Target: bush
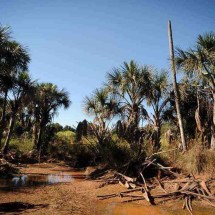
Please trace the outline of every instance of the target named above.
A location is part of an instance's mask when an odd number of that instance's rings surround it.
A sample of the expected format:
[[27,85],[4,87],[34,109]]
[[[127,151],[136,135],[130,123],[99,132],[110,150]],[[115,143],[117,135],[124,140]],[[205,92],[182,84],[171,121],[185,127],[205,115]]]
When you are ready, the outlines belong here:
[[24,153],[26,153],[32,150],[33,148],[33,144],[31,139],[29,138],[30,139],[22,138],[13,138],[12,140],[11,138],[10,144],[10,148],[13,152],[13,150],[17,152]]
[[71,166],[76,167],[84,167],[90,165],[92,165],[94,162],[94,157],[93,151],[90,146],[91,145],[82,144],[78,143],[72,144],[65,138],[60,139],[62,138],[57,137],[53,142],[49,144],[49,148],[48,153],[49,155],[50,153],[51,157],[56,159],[61,160],[68,162]]
[[99,161],[105,163],[106,163],[112,168],[118,168],[124,164],[126,163],[131,159],[132,155],[131,151],[127,142],[120,142],[120,143],[113,141],[109,142],[109,143],[99,147],[100,158]]
[[75,133],[73,131],[67,130],[65,131],[61,131],[56,134],[58,140],[61,140],[68,143],[73,143],[75,139]]

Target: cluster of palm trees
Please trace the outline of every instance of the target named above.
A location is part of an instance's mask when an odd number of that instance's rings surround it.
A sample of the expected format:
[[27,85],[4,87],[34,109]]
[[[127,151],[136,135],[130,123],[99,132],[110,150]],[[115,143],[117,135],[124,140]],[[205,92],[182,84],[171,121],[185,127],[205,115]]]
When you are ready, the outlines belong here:
[[[129,63],[125,62],[121,67],[113,69],[113,71],[107,74],[106,82],[101,89],[97,89],[90,97],[86,97],[84,101],[84,109],[86,113],[94,117],[93,122],[88,124],[96,139],[98,144],[102,145],[107,144],[110,139],[114,131],[118,136],[124,138],[130,144],[131,148],[141,151],[145,138],[150,136],[154,151],[158,151],[161,146],[161,130],[162,124],[167,122],[178,127],[175,101],[173,88],[168,79],[168,75],[166,71],[158,71],[152,67],[148,66],[141,66],[131,60]],[[211,32],[198,37],[195,47],[186,51],[179,49],[175,50],[176,53],[175,62],[177,69],[182,71],[184,75],[178,84],[179,95],[179,99],[186,139],[193,138],[201,136],[201,142],[204,147],[215,149],[215,59],[215,33]],[[150,135],[146,133],[145,127],[151,127],[151,131]],[[145,120],[147,126],[141,123]],[[188,147],[186,143],[185,149]]]
[[47,124],[50,123],[53,117],[57,112],[58,108],[62,106],[67,109],[70,104],[68,93],[66,91],[58,89],[57,86],[51,83],[39,83],[31,78],[28,71],[28,67],[30,60],[28,49],[18,42],[11,38],[11,32],[9,27],[0,27],[0,145],[1,147],[4,140],[2,151],[6,155],[8,152],[11,138],[15,127],[19,124],[23,127],[25,132],[31,134],[34,143],[34,147],[39,150],[42,146],[43,142],[43,137]]
[[[100,145],[107,144],[111,136],[111,132],[113,131],[117,131],[118,136],[123,137],[130,145],[132,149],[141,151],[144,135],[144,131],[141,125],[144,120],[148,120],[150,122],[153,129],[152,140],[153,140],[154,150],[159,150],[161,133],[160,132],[162,124],[162,115],[169,100],[168,95],[168,81],[165,70],[159,73],[153,67],[147,66],[141,66],[131,60],[129,63],[125,62],[122,66],[113,70],[113,72],[107,74],[107,79],[103,88],[95,90],[95,91],[91,97],[86,97],[84,103],[85,111],[89,114],[94,116],[94,122],[89,124],[89,125],[94,133],[97,140]],[[112,131],[109,126],[114,118],[118,120]],[[146,105],[152,107],[151,113],[147,112]]]

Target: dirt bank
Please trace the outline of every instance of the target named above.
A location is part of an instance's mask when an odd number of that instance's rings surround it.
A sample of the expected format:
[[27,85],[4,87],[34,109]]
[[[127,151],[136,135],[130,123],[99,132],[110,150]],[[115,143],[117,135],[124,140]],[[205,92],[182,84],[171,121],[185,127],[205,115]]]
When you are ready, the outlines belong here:
[[[182,205],[182,202],[170,202],[156,206],[150,206],[147,202],[143,201],[132,203],[120,203],[123,201],[119,197],[100,201],[95,196],[110,193],[114,193],[125,190],[124,188],[119,185],[110,185],[100,188],[99,189],[100,182],[93,181],[84,179],[84,171],[77,171],[64,165],[47,164],[28,165],[21,168],[21,172],[27,174],[31,173],[38,174],[57,174],[62,173],[74,176],[73,182],[51,185],[44,185],[33,187],[22,187],[14,190],[0,191],[1,196],[0,201],[0,214],[52,214],[93,215],[126,215],[151,214],[149,215],[157,214],[189,214],[188,212],[181,209]],[[194,203],[194,214],[200,215],[201,214],[215,214],[215,210],[210,207],[206,208],[198,204],[198,205]]]

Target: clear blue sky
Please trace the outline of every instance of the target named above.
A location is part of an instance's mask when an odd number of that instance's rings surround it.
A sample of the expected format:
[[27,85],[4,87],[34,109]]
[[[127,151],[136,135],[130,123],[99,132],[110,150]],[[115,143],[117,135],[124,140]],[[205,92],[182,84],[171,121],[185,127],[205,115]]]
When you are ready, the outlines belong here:
[[83,97],[90,94],[96,87],[100,87],[105,79],[105,74],[113,68],[121,65],[123,61],[135,60],[141,64],[148,64],[153,65],[159,69],[162,68],[168,69],[168,48],[167,23],[169,18],[172,22],[174,41],[175,45],[181,48],[186,48],[194,43],[197,35],[205,32],[215,30],[215,0],[209,0],[118,0],[11,0],[0,0],[0,21],[2,25],[8,25],[12,27],[14,38],[28,46],[30,51],[32,60],[30,64],[30,71],[34,79],[39,79],[39,81],[52,82],[69,91],[72,102],[71,108],[66,111],[60,109],[59,116],[54,120],[62,124],[75,125],[77,121],[83,120],[86,117],[82,110],[82,105]]

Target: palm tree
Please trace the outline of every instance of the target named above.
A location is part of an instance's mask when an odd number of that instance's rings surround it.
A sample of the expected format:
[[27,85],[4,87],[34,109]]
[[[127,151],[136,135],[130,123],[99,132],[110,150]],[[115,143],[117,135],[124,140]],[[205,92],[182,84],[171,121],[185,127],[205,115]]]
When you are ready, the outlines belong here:
[[152,123],[154,131],[153,136],[154,144],[153,146],[155,151],[158,151],[160,148],[161,124],[162,126],[162,114],[165,107],[169,101],[168,90],[168,82],[167,73],[163,71],[160,73],[155,73],[152,75],[152,79],[151,88],[147,96],[147,101],[148,105],[152,107],[153,111],[152,116],[154,116],[150,120]]
[[147,66],[140,66],[136,63],[133,60],[128,63],[126,62],[119,68],[114,69],[112,73],[107,73],[107,86],[108,90],[112,93],[112,96],[119,100],[119,109],[123,120],[126,124],[127,131],[129,131],[131,139],[129,140],[132,145],[136,145],[137,140],[136,135],[134,135],[135,131],[139,130],[140,121],[147,117],[147,112],[143,105],[143,102],[149,92],[149,89],[151,89],[151,76],[153,69]]
[[1,117],[0,122],[0,143],[1,143],[3,131],[4,131],[5,123],[5,118],[7,102],[8,93],[12,86],[12,81],[14,77],[18,72],[27,70],[30,59],[27,49],[20,44],[15,41],[10,40],[10,31],[9,33],[10,28],[4,28],[0,27],[0,81],[1,85],[0,90],[3,95],[3,104]]
[[[9,144],[11,136],[14,126],[16,118],[19,108],[21,108],[23,106],[24,102],[27,98],[26,96],[32,95],[31,94],[32,90],[34,85],[34,83],[30,78],[29,74],[26,72],[21,72],[16,76],[14,77],[13,82],[13,86],[11,90],[10,96],[8,96],[8,107],[9,105],[11,111],[9,115],[10,115],[10,118],[8,130],[5,143],[3,149],[3,154],[7,154],[9,148]],[[29,96],[28,98],[28,100],[29,100]]]
[[36,91],[35,96],[33,101],[34,105],[34,111],[35,123],[34,121],[36,128],[34,134],[37,137],[34,137],[35,141],[35,148],[37,148],[37,150],[40,150],[42,146],[42,137],[47,124],[50,122],[57,113],[57,110],[61,107],[68,108],[71,102],[70,102],[68,94],[65,90],[59,90],[56,85],[55,85],[51,83],[43,83],[38,85]]
[[114,116],[117,111],[118,110],[116,110],[118,106],[115,100],[111,98],[110,97],[108,92],[107,89],[96,89],[94,93],[93,93],[91,97],[85,97],[84,102],[84,111],[89,115],[94,117],[93,123],[88,124],[97,140],[97,143],[101,146],[106,143],[107,143],[110,137],[109,126],[110,123]]
[[214,78],[215,70],[215,34],[214,32],[210,32],[203,35],[199,35],[197,39],[196,44],[193,49],[192,47],[186,51],[180,50],[182,49],[177,49],[177,52],[176,63],[178,67],[179,68],[189,73],[194,73],[198,74],[199,78],[203,78],[207,80],[209,87],[210,85],[212,95],[213,97],[213,125],[211,129],[211,148],[215,150],[215,82]]

